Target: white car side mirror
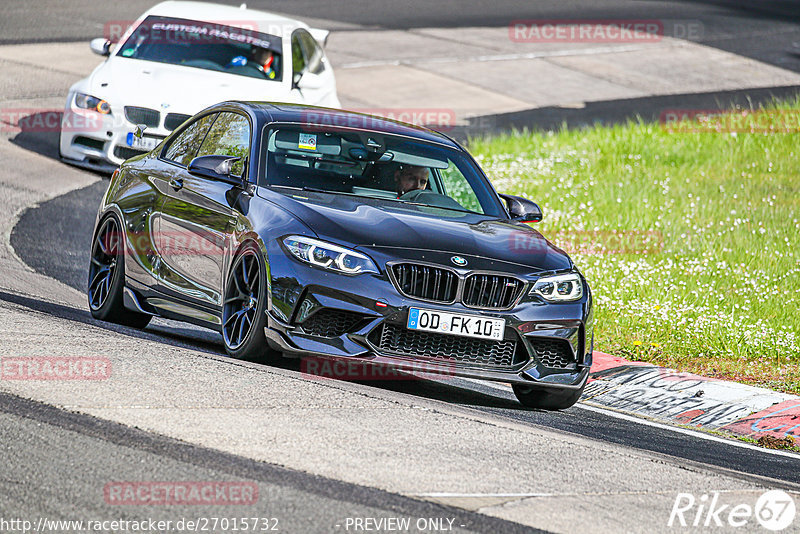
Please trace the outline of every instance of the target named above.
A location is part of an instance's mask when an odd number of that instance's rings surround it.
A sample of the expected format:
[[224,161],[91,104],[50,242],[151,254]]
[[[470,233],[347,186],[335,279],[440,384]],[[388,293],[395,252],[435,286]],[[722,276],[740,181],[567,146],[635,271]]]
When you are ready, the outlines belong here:
[[91,50],[95,53],[102,56],[110,56],[110,47],[112,43],[108,40],[103,38],[96,38],[91,40],[89,45]]

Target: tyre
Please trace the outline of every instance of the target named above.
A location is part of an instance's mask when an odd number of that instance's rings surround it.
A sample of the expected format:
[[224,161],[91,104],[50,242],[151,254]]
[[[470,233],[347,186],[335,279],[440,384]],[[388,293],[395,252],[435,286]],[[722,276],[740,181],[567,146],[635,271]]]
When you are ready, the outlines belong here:
[[249,243],[242,248],[233,261],[224,289],[222,321],[222,333],[226,351],[231,357],[246,360],[268,360],[275,359],[276,353],[269,348],[264,331],[266,324],[266,266],[262,253],[255,244]]
[[87,293],[91,313],[94,318],[140,329],[145,327],[150,321],[151,316],[126,309],[123,304],[124,274],[124,257],[125,251],[124,236],[117,218],[112,214],[101,220],[92,242]]
[[559,410],[566,409],[574,405],[580,398],[584,390],[585,385],[578,389],[540,388],[529,386],[513,384],[513,390],[517,398],[522,405],[526,407],[548,410]]

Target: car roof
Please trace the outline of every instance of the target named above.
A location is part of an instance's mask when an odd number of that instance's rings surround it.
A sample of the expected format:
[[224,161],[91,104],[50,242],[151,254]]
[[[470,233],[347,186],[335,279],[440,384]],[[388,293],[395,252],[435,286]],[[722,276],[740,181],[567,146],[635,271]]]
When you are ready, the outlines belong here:
[[456,142],[444,134],[419,126],[377,116],[345,110],[306,105],[263,102],[230,102],[226,104],[236,104],[249,108],[255,113],[262,116],[270,122],[276,122],[297,123],[337,129],[350,129],[404,136],[447,146],[459,150],[463,150]]
[[142,16],[156,16],[173,17],[206,22],[214,22],[231,26],[259,31],[267,34],[285,37],[298,28],[309,28],[306,24],[298,20],[288,18],[272,13],[241,7],[223,5],[205,2],[169,0],[155,5]]

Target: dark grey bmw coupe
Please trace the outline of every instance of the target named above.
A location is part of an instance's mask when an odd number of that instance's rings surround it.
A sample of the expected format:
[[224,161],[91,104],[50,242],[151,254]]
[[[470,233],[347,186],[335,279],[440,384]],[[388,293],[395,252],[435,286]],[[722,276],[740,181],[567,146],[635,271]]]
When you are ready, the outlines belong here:
[[285,355],[357,362],[510,383],[523,406],[561,410],[575,404],[584,389],[591,364],[593,340],[592,297],[587,283],[568,256],[525,223],[541,221],[540,207],[526,199],[497,193],[472,157],[459,144],[443,134],[393,121],[338,110],[269,103],[224,102],[194,115],[150,152],[127,160],[113,175],[98,213],[92,244],[87,298],[95,318],[143,328],[153,316],[182,320],[219,331],[230,356],[251,359]]

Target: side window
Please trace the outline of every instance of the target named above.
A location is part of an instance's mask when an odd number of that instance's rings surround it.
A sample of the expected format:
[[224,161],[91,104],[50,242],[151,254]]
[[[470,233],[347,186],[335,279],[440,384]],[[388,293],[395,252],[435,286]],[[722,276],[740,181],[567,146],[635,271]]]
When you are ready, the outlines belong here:
[[209,130],[213,121],[217,114],[209,114],[197,120],[185,129],[174,139],[170,143],[166,148],[163,154],[164,158],[184,166],[188,166],[191,161],[197,154],[201,144]]
[[250,126],[246,117],[233,112],[221,112],[202,144],[197,154],[198,156],[215,155],[223,155],[242,158],[232,166],[232,174],[241,176],[244,171],[245,159],[249,156],[250,142]]
[[441,192],[457,201],[465,209],[480,213],[484,212],[472,186],[468,182],[466,178],[451,160],[447,169],[443,169],[439,171],[444,191]]

